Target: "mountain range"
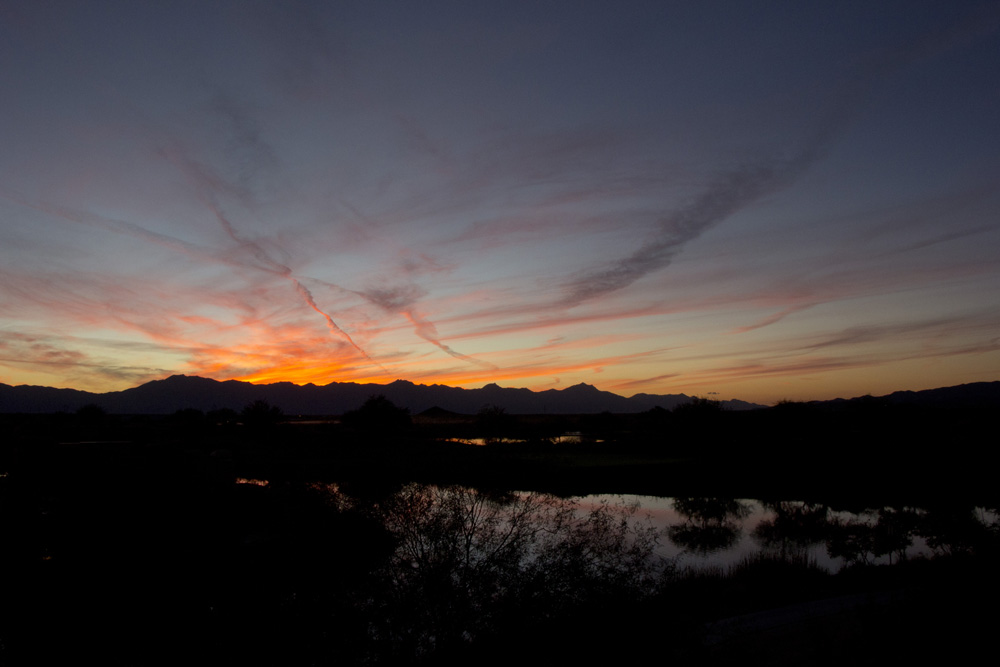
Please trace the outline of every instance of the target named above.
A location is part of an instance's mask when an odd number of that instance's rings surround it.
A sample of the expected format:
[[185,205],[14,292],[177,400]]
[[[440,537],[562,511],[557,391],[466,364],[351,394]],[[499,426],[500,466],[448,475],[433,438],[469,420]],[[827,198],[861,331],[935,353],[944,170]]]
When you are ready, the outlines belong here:
[[[386,384],[331,383],[323,386],[287,383],[255,384],[233,380],[221,381],[194,376],[176,375],[121,391],[102,393],[26,385],[12,386],[0,383],[0,413],[42,413],[73,412],[86,405],[96,405],[113,414],[169,414],[188,407],[204,411],[223,409],[240,410],[252,401],[263,400],[291,415],[337,415],[356,408],[371,396],[383,395],[397,405],[418,413],[433,407],[461,414],[476,414],[483,406],[496,405],[511,414],[559,414],[638,413],[657,407],[670,409],[694,399],[686,394],[637,394],[627,398],[583,383],[559,390],[534,391],[524,388],[504,388],[492,383],[477,389],[466,389],[441,385],[419,385],[402,379]],[[954,407],[959,406],[982,407],[1000,407],[1000,382],[980,382],[922,391],[900,391],[877,398],[882,403]],[[738,400],[726,400],[720,402],[726,410],[743,410],[761,408],[765,406]],[[811,403],[831,407],[873,399],[869,396]]]
[[[322,386],[287,383],[255,384],[233,380],[221,381],[194,376],[176,375],[121,391],[98,393],[38,386],[0,384],[0,413],[40,413],[73,412],[86,405],[96,405],[113,414],[170,414],[181,409],[193,408],[204,411],[223,409],[240,410],[254,400],[264,400],[291,415],[337,415],[356,408],[373,395],[383,395],[397,405],[418,413],[433,407],[463,414],[476,414],[483,406],[496,405],[511,414],[593,414],[602,412],[635,413],[658,407],[669,409],[692,400],[691,396],[680,394],[657,395],[640,393],[627,398],[583,383],[559,390],[553,389],[536,392],[525,388],[504,388],[492,383],[477,389],[466,389],[440,385],[419,385],[401,379],[387,384],[332,383]],[[766,407],[738,400],[721,401],[725,409],[742,410]]]

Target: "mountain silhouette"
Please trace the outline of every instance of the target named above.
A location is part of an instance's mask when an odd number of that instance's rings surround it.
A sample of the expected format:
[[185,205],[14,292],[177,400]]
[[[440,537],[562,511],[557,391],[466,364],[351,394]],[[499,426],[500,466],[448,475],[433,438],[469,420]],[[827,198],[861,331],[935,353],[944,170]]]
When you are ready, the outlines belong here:
[[[562,390],[553,389],[537,392],[524,388],[507,388],[491,383],[479,389],[466,389],[440,385],[420,385],[404,380],[397,380],[388,384],[331,383],[322,387],[314,384],[298,385],[286,382],[259,385],[238,381],[220,381],[194,376],[175,375],[165,379],[152,381],[128,390],[103,393],[45,387],[0,385],[0,413],[40,413],[73,412],[85,405],[96,405],[113,414],[170,414],[178,410],[190,408],[206,411],[226,408],[238,410],[254,400],[264,400],[283,409],[286,414],[340,414],[356,408],[372,395],[383,395],[397,405],[418,413],[433,407],[460,414],[474,414],[486,405],[496,405],[511,414],[584,414],[605,412],[632,413],[645,411],[657,406],[669,409],[691,400],[686,394],[666,395],[641,394],[628,398],[582,383]],[[764,407],[733,401],[732,408]]]
[[[86,405],[96,405],[113,414],[167,414],[189,408],[207,411],[225,408],[239,410],[252,401],[263,400],[280,407],[286,414],[327,415],[340,414],[356,408],[373,395],[383,395],[396,405],[407,408],[414,414],[433,408],[461,414],[475,414],[484,406],[497,406],[512,414],[559,414],[638,413],[657,407],[671,409],[693,399],[685,394],[636,394],[628,398],[582,383],[565,388],[534,391],[524,388],[506,388],[492,382],[478,389],[467,389],[435,384],[422,385],[399,379],[387,384],[332,383],[322,386],[313,384],[299,385],[287,382],[259,385],[234,380],[220,381],[195,376],[175,375],[121,391],[102,393],[24,385],[12,386],[0,383],[0,413],[40,413],[73,412]],[[960,406],[1000,406],[1000,382],[982,382],[921,391],[899,391],[876,399],[889,404],[951,407]],[[726,410],[758,409],[765,406],[738,400],[720,401]],[[869,397],[811,402],[815,405],[833,405],[873,399]]]

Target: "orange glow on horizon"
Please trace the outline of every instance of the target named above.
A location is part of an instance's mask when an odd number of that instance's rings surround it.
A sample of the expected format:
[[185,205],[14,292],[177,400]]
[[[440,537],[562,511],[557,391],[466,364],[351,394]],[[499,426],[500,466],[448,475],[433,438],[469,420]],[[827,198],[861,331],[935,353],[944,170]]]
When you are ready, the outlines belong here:
[[233,376],[225,378],[257,384],[269,384],[287,382],[301,386],[308,384],[325,385],[334,382],[377,383],[386,380],[386,375],[382,373],[376,375],[346,371],[344,366],[336,365],[312,368],[304,367],[297,364],[291,364],[242,375]]

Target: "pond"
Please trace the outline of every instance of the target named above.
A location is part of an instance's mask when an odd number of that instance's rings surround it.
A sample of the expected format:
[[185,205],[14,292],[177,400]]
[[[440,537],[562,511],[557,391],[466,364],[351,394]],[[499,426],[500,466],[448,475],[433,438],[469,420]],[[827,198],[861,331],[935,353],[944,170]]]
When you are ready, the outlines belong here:
[[[460,487],[438,487],[431,485],[411,485],[404,491],[412,497],[421,497],[420,510],[410,510],[397,516],[399,526],[407,525],[405,532],[427,522],[427,516],[457,502],[466,506],[454,509],[458,516],[469,516],[471,507],[487,502],[494,521],[504,524],[511,513],[531,508],[531,520],[541,526],[559,510],[571,512],[580,519],[603,512],[616,521],[627,522],[632,535],[655,536],[653,554],[683,569],[728,568],[760,554],[810,562],[831,573],[853,564],[890,564],[902,560],[975,550],[1000,531],[1000,518],[995,510],[967,507],[929,510],[915,507],[885,507],[854,512],[798,501],[772,501],[711,497],[664,497],[623,494],[596,494],[565,499],[525,491],[498,496]],[[350,505],[353,501],[341,493],[337,484],[315,484]],[[270,483],[265,479],[239,478],[236,483],[265,487]],[[479,527],[465,526],[462,530],[472,532]]]
[[[523,444],[529,441],[520,438],[480,437],[462,437],[460,438],[448,438],[439,440],[438,442],[454,443],[481,446],[501,444]],[[549,444],[558,445],[569,445],[585,443],[603,443],[603,439],[586,436],[579,432],[567,432],[560,435],[548,438],[546,440]]]
[[574,499],[583,510],[605,504],[622,505],[637,504],[640,509],[635,515],[656,528],[660,538],[657,555],[670,559],[682,568],[728,567],[760,553],[806,558],[832,573],[851,563],[886,564],[905,558],[928,557],[964,548],[986,531],[997,530],[998,515],[982,508],[946,515],[917,508],[884,508],[858,513],[834,510],[824,505],[809,505],[796,501],[765,502],[751,499],[710,498],[677,498],[629,495],[592,495]]

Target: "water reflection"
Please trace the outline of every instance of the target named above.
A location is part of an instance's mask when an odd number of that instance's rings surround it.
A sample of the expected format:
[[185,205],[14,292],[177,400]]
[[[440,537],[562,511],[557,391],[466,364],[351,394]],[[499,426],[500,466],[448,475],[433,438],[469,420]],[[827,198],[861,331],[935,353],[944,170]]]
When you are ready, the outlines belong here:
[[832,555],[840,557],[848,564],[871,564],[886,558],[890,564],[904,559],[911,555],[915,536],[919,534],[923,515],[914,509],[886,507],[856,518],[840,518],[831,522],[828,538],[826,544],[828,552]]
[[762,518],[754,529],[752,536],[755,541],[770,552],[786,556],[805,556],[811,548],[826,541],[831,528],[830,513],[828,506],[797,502],[779,501],[762,504],[762,509],[771,513],[770,518]]
[[667,527],[667,535],[673,543],[689,551],[704,556],[732,548],[742,536],[742,519],[751,514],[751,504],[732,498],[701,498],[689,497],[673,499],[674,510],[686,520],[682,523]]
[[835,510],[827,505],[794,501],[765,501],[725,498],[668,498],[628,495],[616,496],[594,495],[577,499],[583,506],[599,502],[640,503],[641,515],[647,517],[666,539],[662,540],[657,554],[671,559],[682,567],[728,567],[756,554],[763,553],[786,559],[799,559],[813,562],[828,571],[835,572],[846,566],[862,564],[890,564],[904,559],[973,551],[987,543],[1000,528],[1000,519],[994,511],[978,508],[928,510],[910,507],[887,507],[860,512]]
[[[505,444],[524,444],[532,441],[521,438],[492,436],[488,437],[456,437],[439,439],[439,442],[465,444],[479,446]],[[604,443],[603,439],[586,436],[580,432],[567,432],[560,435],[534,439],[535,443],[539,441],[555,445],[564,445],[590,443]]]
[[235,478],[235,483],[239,485],[248,485],[255,486],[264,487],[268,486],[269,482],[268,480],[254,478],[240,477]]
[[[682,568],[728,568],[760,553],[789,561],[811,562],[833,573],[846,566],[896,563],[905,559],[974,552],[991,544],[1000,529],[1000,517],[995,509],[963,507],[936,508],[932,510],[905,506],[890,506],[859,512],[838,511],[824,504],[795,501],[769,501],[716,497],[663,497],[630,495],[593,494],[568,500],[545,501],[567,512],[570,508],[578,519],[613,510],[628,518],[633,530],[653,529],[660,537],[655,554]],[[311,483],[309,487],[347,505],[366,502],[358,487],[347,493],[336,484]],[[237,484],[264,487],[269,486],[269,480],[239,477]],[[540,495],[524,492],[509,497],[539,501]]]

